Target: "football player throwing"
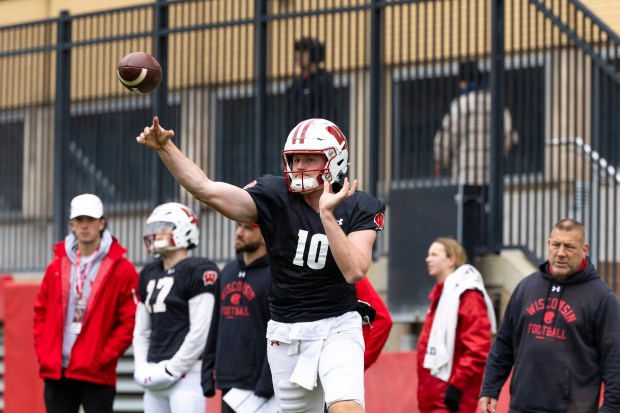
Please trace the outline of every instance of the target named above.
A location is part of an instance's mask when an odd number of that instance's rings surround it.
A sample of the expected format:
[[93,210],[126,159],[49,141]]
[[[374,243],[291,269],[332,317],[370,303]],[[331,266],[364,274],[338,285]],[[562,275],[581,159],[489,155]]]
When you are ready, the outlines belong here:
[[[281,412],[323,413],[325,401],[330,413],[364,412],[364,347],[361,316],[356,312],[357,302],[354,284],[364,278],[371,264],[373,244],[377,233],[383,227],[385,204],[379,200],[357,189],[357,181],[350,182],[345,176],[348,164],[348,143],[344,135],[334,123],[324,119],[308,119],[298,124],[289,134],[282,152],[284,176],[264,175],[242,189],[227,183],[213,181],[195,164],[185,156],[171,140],[174,133],[161,127],[156,116],[152,126],[146,128],[137,138],[138,142],[156,151],[178,182],[198,199],[227,217],[238,222],[259,224],[268,248],[272,272],[272,288],[270,296],[271,319],[267,327],[268,355],[276,398]],[[343,178],[342,187],[337,183]]]

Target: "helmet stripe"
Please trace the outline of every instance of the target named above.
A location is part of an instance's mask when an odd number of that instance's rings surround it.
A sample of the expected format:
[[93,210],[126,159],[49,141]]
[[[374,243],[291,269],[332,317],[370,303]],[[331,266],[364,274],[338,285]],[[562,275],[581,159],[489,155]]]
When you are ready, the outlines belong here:
[[295,144],[297,140],[297,134],[300,128],[304,122],[300,122],[296,127],[293,132],[292,142],[290,143]]
[[314,120],[315,119],[311,119],[306,121],[306,124],[302,130],[301,135],[299,142],[301,144],[305,143],[304,142],[305,136],[308,129],[312,124]]
[[[292,144],[298,143],[303,145],[305,142],[305,136],[308,129],[311,125],[317,118],[311,118],[313,119],[308,119],[299,123],[295,129],[293,133]],[[299,136],[300,131],[301,135]]]
[[342,147],[343,141],[344,143],[344,147],[342,148],[347,148],[347,143],[346,138],[340,129],[335,125],[331,125],[326,128],[326,129],[338,142]]
[[197,225],[199,225],[199,221],[197,216],[192,212],[186,208],[184,207],[179,208],[190,218],[191,222]]

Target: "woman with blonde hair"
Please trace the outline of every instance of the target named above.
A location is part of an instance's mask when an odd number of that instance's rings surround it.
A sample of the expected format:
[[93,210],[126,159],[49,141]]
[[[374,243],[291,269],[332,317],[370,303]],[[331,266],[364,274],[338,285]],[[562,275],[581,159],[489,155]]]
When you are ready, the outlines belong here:
[[491,334],[496,332],[496,323],[492,303],[486,292],[481,275],[473,266],[467,264],[467,255],[462,245],[454,239],[440,236],[430,245],[426,261],[429,275],[436,279],[436,284],[429,295],[430,305],[418,342],[418,399],[420,413],[456,412],[469,413],[476,411],[478,395],[480,390],[486,358],[491,346]]

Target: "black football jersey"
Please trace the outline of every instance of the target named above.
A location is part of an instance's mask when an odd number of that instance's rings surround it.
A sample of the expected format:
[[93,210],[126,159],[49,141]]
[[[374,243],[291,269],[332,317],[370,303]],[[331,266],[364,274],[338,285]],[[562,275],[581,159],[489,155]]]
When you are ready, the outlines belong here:
[[177,352],[189,330],[190,325],[188,300],[202,293],[214,293],[214,284],[219,274],[219,270],[215,263],[205,258],[190,257],[179,262],[172,269],[164,270],[161,257],[144,267],[139,276],[139,289],[140,297],[151,317],[151,332],[147,362],[157,362],[170,359]]
[[[314,321],[330,317],[338,316],[355,309],[357,303],[354,285],[347,283],[332,255],[319,214],[307,204],[301,195],[289,192],[285,178],[271,175],[266,175],[245,187],[256,203],[258,214],[258,221],[269,252],[272,277],[272,286],[270,296],[270,312],[273,320],[286,323]],[[366,229],[382,230],[385,207],[383,202],[359,190],[353,196],[343,201],[334,211],[334,215],[345,234]]]

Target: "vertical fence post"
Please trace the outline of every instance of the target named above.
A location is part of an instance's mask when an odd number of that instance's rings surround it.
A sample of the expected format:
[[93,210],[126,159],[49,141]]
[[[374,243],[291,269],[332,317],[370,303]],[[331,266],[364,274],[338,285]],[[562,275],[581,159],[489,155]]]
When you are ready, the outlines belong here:
[[54,169],[53,210],[53,235],[55,240],[61,240],[66,234],[68,215],[66,180],[66,165],[69,135],[70,131],[70,107],[71,99],[70,92],[71,70],[71,19],[67,10],[63,10],[60,14],[57,25],[56,66],[56,84],[54,144]]
[[255,151],[254,165],[256,169],[253,175],[260,176],[265,170],[265,161],[266,157],[264,153],[265,147],[264,143],[266,136],[266,103],[267,97],[266,93],[267,83],[267,22],[266,18],[267,12],[267,0],[255,0],[255,49],[254,47],[256,67],[254,111],[255,123],[254,137]]
[[[154,12],[153,39],[154,55],[159,62],[162,69],[163,74],[161,82],[154,92],[152,98],[152,106],[153,114],[161,117],[166,115],[167,111],[167,96],[168,92],[167,88],[168,58],[168,35],[167,30],[169,26],[169,6],[167,0],[157,0]],[[160,205],[163,201],[163,166],[157,155],[151,153],[152,170],[151,179],[151,199],[154,205]]]
[[373,0],[370,21],[370,91],[369,114],[369,174],[368,193],[377,196],[377,187],[379,163],[379,134],[380,126],[379,117],[381,112],[380,107],[380,92],[381,46],[381,16],[382,8],[380,0]]
[[490,208],[487,225],[487,241],[491,252],[499,252],[503,239],[503,203],[504,181],[503,156],[504,128],[504,81],[505,77],[504,68],[504,0],[492,0],[492,6],[491,77],[491,131],[490,154],[490,185],[489,202]]

